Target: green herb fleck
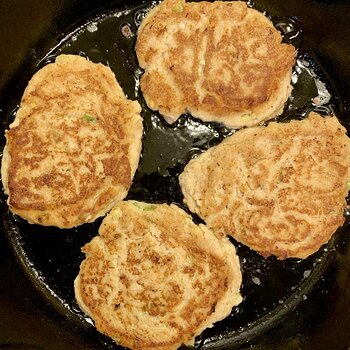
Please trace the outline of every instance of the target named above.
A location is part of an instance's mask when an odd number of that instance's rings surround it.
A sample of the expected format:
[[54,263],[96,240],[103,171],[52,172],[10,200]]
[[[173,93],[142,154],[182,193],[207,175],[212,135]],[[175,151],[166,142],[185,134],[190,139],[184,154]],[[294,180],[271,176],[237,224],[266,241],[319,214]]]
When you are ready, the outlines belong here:
[[83,119],[88,122],[95,123],[97,122],[96,118],[95,118],[90,115],[85,113],[83,116]]
[[139,209],[141,209],[145,211],[152,211],[156,209],[157,207],[157,206],[152,204],[148,205],[143,205],[138,202],[133,202],[133,205]]
[[350,190],[350,181],[348,181],[346,185],[347,185],[347,189]]
[[177,13],[179,13],[183,12],[184,8],[182,1],[178,1],[177,3],[173,5],[172,10]]
[[146,206],[142,209],[145,211],[154,211],[156,209],[156,205],[148,205],[150,206]]
[[139,209],[142,209],[142,206],[137,202],[133,202],[132,204]]

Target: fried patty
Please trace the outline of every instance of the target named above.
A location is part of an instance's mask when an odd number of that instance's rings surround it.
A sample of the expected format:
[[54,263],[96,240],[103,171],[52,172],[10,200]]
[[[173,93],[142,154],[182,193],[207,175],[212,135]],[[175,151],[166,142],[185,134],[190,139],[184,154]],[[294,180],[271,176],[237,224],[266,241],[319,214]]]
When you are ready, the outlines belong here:
[[225,236],[216,236],[203,225],[195,225],[191,217],[175,205],[159,204],[150,204],[133,201],[126,201],[119,204],[111,210],[102,223],[97,236],[83,248],[87,258],[81,264],[79,274],[75,281],[75,295],[81,309],[93,319],[98,330],[112,338],[119,344],[134,349],[176,349],[182,344],[193,344],[195,336],[199,334],[206,328],[229,315],[233,307],[241,302],[240,287],[242,279],[239,261],[234,247]]
[[346,135],[346,131],[335,116],[322,117],[312,112],[306,120],[283,123],[271,123],[266,127],[255,127],[241,130],[226,139],[220,144],[190,161],[179,178],[185,200],[190,210],[199,215],[214,232],[227,234],[265,256],[274,255],[281,259],[290,257],[305,258],[318,250],[323,244],[327,243],[333,234],[344,222],[343,212],[348,191],[350,159],[350,140]]
[[49,64],[37,72],[30,81],[21,100],[21,104],[14,121],[6,132],[6,141],[1,170],[3,184],[11,211],[32,223],[63,228],[69,228],[92,221],[108,212],[115,204],[126,196],[139,161],[143,128],[139,104],[126,98],[112,71],[104,65],[93,63],[80,56],[68,55],[57,56],[55,63]]
[[281,36],[267,17],[255,10],[247,7],[246,3],[242,1],[186,2],[182,0],[166,0],[150,10],[139,27],[136,49],[139,64],[145,71],[141,79],[141,89],[149,107],[160,112],[170,124],[175,122],[182,113],[188,112],[204,121],[223,122],[226,126],[235,128],[256,125],[281,113],[285,102],[291,91],[291,74],[295,59],[295,48],[291,45],[281,43]]

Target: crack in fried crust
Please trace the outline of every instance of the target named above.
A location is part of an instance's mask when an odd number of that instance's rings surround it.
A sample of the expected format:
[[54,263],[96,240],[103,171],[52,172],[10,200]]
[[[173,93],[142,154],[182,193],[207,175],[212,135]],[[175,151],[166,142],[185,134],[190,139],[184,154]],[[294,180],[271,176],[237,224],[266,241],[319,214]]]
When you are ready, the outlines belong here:
[[348,189],[350,158],[350,142],[345,129],[334,116],[324,118],[312,112],[306,120],[283,123],[271,123],[266,127],[257,127],[240,130],[197,158],[190,161],[179,178],[185,201],[189,208],[200,216],[214,232],[227,234],[265,256],[274,255],[281,259],[290,257],[305,258],[315,252],[324,244],[328,242],[332,235],[344,222],[343,212]]
[[166,0],[150,11],[141,24],[138,34],[136,50],[140,66],[146,70],[141,79],[141,88],[148,106],[152,109],[160,111],[168,122],[173,123],[183,113],[188,111],[193,115],[205,121],[221,122],[230,127],[239,127],[256,125],[281,113],[285,102],[291,91],[290,79],[295,59],[295,48],[291,45],[281,43],[281,35],[264,15],[247,7],[246,3],[238,1],[191,2],[187,3],[183,0]]
[[126,99],[111,70],[101,64],[92,63],[81,57],[70,55],[62,55],[57,58],[55,63],[47,65],[34,75],[25,91],[14,122],[6,133],[7,142],[2,163],[2,178],[6,192],[9,196],[8,202],[11,210],[32,223],[68,228],[93,221],[99,216],[104,215],[116,202],[121,200],[126,196],[138,163],[141,150],[142,124],[139,104]]
[[217,237],[204,226],[194,224],[190,216],[174,205],[161,204],[157,205],[131,201],[119,203],[101,223],[99,235],[83,248],[86,258],[81,265],[79,274],[75,281],[75,295],[82,310],[92,317],[98,330],[109,336],[121,345],[136,349],[176,349],[183,343],[192,345],[195,336],[214,323],[228,316],[234,306],[241,302],[240,287],[242,279],[239,262],[234,246],[223,236]]

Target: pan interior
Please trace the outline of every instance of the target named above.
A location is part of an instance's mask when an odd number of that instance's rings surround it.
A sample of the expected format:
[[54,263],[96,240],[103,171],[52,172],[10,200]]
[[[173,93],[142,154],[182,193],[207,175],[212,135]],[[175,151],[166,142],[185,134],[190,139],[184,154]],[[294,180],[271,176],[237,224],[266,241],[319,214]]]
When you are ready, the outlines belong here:
[[[53,61],[61,53],[82,55],[94,62],[101,62],[112,69],[124,91],[130,99],[137,99],[141,105],[145,131],[143,142],[142,157],[128,198],[153,202],[174,202],[185,208],[177,177],[191,157],[219,143],[227,136],[233,134],[235,130],[226,128],[219,124],[202,122],[190,116],[183,116],[172,126],[168,125],[158,113],[151,110],[146,106],[139,88],[139,79],[142,72],[138,65],[134,49],[137,29],[143,17],[155,3],[149,2],[123,11],[109,10],[93,18],[67,35],[65,39],[38,61],[36,70]],[[289,259],[285,261],[278,261],[273,257],[266,259],[234,241],[242,265],[243,279],[242,293],[244,300],[239,306],[233,309],[231,315],[204,332],[196,341],[195,348],[229,348],[265,331],[280,320],[298,304],[304,301],[328,265],[336,245],[342,234],[348,228],[347,224],[318,252],[304,260]],[[96,235],[101,220],[70,230],[62,230],[27,224],[24,220],[10,214],[6,209],[5,199],[2,195],[3,218],[8,238],[18,258],[32,281],[51,304],[71,320],[88,329],[93,328],[93,322],[80,311],[74,299],[73,282],[79,270],[79,266],[84,257],[79,249]],[[293,73],[293,92],[282,115],[277,119],[281,122],[305,117],[309,111],[314,110],[324,114],[335,112],[348,130],[350,125],[343,116],[344,112],[339,104],[339,100],[323,70],[309,55],[300,49],[301,31],[293,19],[273,19],[276,25],[284,34],[284,40],[293,44],[299,48],[297,64]],[[3,129],[13,120],[19,99],[9,102],[4,110],[8,117]],[[113,348],[117,346],[103,337],[103,342]],[[322,103],[315,104],[316,99]]]

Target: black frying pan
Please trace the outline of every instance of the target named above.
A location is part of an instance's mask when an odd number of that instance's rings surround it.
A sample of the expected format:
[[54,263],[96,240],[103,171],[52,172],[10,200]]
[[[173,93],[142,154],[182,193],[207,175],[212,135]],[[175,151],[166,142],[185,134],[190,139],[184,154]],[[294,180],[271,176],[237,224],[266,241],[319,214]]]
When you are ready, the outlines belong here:
[[[140,72],[134,52],[136,30],[144,12],[149,8],[151,2],[131,1],[10,1],[0,2],[0,36],[2,51],[0,58],[0,94],[1,134],[13,119],[22,93],[31,75],[61,52],[86,55],[92,60],[110,65],[124,90],[130,98],[139,100],[143,108],[145,135],[143,142],[143,156],[128,198],[159,202],[174,202],[183,205],[177,177],[190,157],[218,143],[233,131],[216,124],[202,123],[190,117],[181,119],[173,126],[166,125],[160,115],[147,108],[137,87]],[[231,315],[198,337],[195,347],[200,349],[348,349],[350,345],[350,308],[348,304],[350,250],[348,234],[349,228],[347,222],[324,248],[309,258],[302,261],[291,259],[281,262],[273,258],[265,259],[234,241],[241,259],[243,271],[243,303],[232,311]],[[107,338],[96,332],[89,319],[80,312],[74,300],[73,282],[83,257],[79,249],[96,234],[100,221],[71,230],[61,230],[30,225],[9,213],[2,194],[1,199],[0,276],[0,349],[120,349]],[[315,109],[322,113],[335,112],[346,127],[350,130],[350,118],[347,112],[350,100],[350,47],[347,34],[350,34],[350,1],[336,1],[332,2],[296,0],[292,2],[269,1],[255,1],[256,8],[267,13],[285,35],[285,40],[299,47],[298,66],[295,70],[295,89],[283,116],[279,118],[281,122],[306,115],[314,107],[310,101],[321,92],[326,96],[324,105]],[[126,35],[125,25],[129,28],[133,36]]]

